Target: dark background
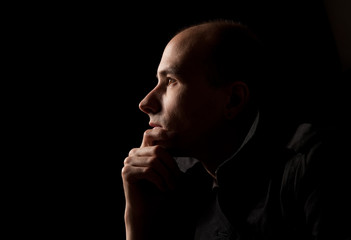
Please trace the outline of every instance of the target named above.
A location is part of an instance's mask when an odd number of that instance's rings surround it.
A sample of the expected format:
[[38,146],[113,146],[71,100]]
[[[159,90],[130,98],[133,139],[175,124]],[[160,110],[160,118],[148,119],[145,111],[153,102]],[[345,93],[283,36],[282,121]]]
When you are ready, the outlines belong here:
[[14,232],[47,239],[57,236],[71,238],[124,239],[123,213],[124,201],[120,174],[124,159],[131,148],[140,146],[143,132],[148,126],[148,117],[138,109],[139,102],[156,83],[155,73],[164,47],[174,33],[184,27],[205,20],[220,18],[237,20],[251,27],[271,50],[269,57],[276,60],[272,68],[281,81],[276,85],[281,98],[274,103],[279,105],[281,113],[298,121],[310,121],[338,123],[343,122],[346,105],[346,82],[350,75],[350,33],[349,17],[345,18],[345,9],[351,6],[344,1],[238,1],[233,1],[192,4],[179,2],[156,5],[135,3],[111,4],[94,3],[20,6],[20,12],[10,18],[17,24],[12,30],[17,37],[10,37],[15,50],[11,58],[23,64],[23,68],[17,69],[13,73],[21,73],[22,82],[16,84],[19,94],[25,96],[20,102],[20,116],[16,121],[19,130],[20,142],[25,146],[21,152],[21,162],[17,165],[26,180],[20,182],[20,197],[15,200],[17,212],[11,219],[24,225],[21,231]]

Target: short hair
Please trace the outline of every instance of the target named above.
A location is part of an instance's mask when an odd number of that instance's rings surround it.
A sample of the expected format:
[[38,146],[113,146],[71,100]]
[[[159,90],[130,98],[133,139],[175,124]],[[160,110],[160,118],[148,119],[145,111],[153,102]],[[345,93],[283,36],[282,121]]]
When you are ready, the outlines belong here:
[[257,98],[261,91],[262,87],[262,79],[266,79],[267,63],[264,52],[264,45],[258,37],[248,26],[236,21],[223,19],[218,19],[214,20],[206,21],[191,26],[195,27],[204,24],[208,24],[213,26],[214,43],[211,48],[207,60],[212,67],[209,76],[209,81],[214,86],[221,86],[221,85],[237,81],[242,81],[247,84],[253,96]]
[[263,52],[264,50],[262,42],[258,39],[257,35],[247,26],[237,22],[223,21],[216,21],[218,28],[217,42],[214,46],[211,58],[213,59],[213,64],[215,73],[214,76],[216,78],[209,80],[215,85],[219,84],[220,85],[237,81],[243,81],[248,85],[252,97],[259,98],[260,91],[262,90],[262,80],[266,78],[264,72],[266,71],[264,55]]

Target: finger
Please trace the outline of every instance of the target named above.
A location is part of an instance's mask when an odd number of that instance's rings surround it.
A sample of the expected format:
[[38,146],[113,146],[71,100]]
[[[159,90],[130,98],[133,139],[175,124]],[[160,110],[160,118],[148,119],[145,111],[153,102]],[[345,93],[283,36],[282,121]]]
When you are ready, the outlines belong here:
[[177,163],[173,157],[167,150],[167,149],[160,145],[155,145],[152,150],[154,154],[154,155],[159,156],[159,157],[164,165],[169,171],[173,173],[174,177],[178,177],[179,176],[181,172]]
[[155,145],[157,146],[151,146],[140,148],[135,148],[130,151],[129,154],[130,157],[137,156],[135,157],[150,156],[158,156],[158,157],[169,171],[173,172],[175,176],[176,176],[180,174],[180,170],[175,160],[174,159],[165,148],[159,145]]
[[136,184],[142,180],[146,180],[154,184],[160,191],[165,192],[167,188],[164,181],[160,176],[160,175],[155,172],[153,168],[149,167],[143,167],[126,164],[125,164],[123,168],[122,169],[122,176],[123,182],[130,184]]
[[164,183],[170,190],[174,189],[176,184],[178,173],[176,173],[172,170],[169,169],[164,162],[162,158],[161,158],[157,155],[152,155],[154,156],[127,157],[124,162],[125,165],[130,165],[136,167],[142,167],[151,168],[161,177],[164,182]]
[[158,174],[164,183],[162,184],[168,187],[166,188],[171,190],[175,189],[176,185],[176,175],[165,166],[165,165],[158,157],[154,156],[149,156],[145,157],[142,157],[126,158],[125,163],[126,165],[130,165],[135,167],[139,167],[150,168],[157,174]]
[[150,156],[154,155],[154,149],[153,151],[154,146],[145,146],[147,147],[134,148],[130,150],[128,156],[131,157],[136,156],[134,157],[146,156]]
[[146,130],[144,133],[142,142],[141,147],[152,146],[156,145],[156,144],[160,145],[164,145],[166,147],[169,145],[172,139],[172,135],[173,135],[171,132],[159,127],[154,127],[156,128]]

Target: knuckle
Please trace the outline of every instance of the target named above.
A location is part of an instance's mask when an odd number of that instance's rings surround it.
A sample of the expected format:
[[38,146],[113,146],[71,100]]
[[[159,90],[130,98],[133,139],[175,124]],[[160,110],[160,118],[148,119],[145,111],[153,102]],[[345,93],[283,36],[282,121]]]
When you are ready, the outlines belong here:
[[128,156],[133,156],[135,154],[136,150],[136,148],[133,148],[129,151]]
[[128,156],[128,158],[127,156],[124,160],[124,165],[128,165],[130,163],[131,159],[132,158]]
[[148,137],[150,134],[151,129],[149,129],[143,132],[145,133],[144,134],[143,133],[144,137]]
[[128,179],[129,173],[130,172],[129,169],[130,169],[129,166],[124,166],[121,171],[121,175],[123,179]]

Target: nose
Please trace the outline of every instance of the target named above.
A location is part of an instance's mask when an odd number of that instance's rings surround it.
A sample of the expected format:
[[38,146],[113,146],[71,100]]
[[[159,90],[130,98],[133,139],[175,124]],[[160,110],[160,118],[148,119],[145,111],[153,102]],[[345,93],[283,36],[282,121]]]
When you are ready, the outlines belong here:
[[160,111],[161,107],[161,105],[157,95],[154,89],[146,95],[144,99],[139,103],[139,109],[145,113],[148,114],[155,114]]

